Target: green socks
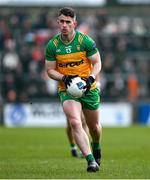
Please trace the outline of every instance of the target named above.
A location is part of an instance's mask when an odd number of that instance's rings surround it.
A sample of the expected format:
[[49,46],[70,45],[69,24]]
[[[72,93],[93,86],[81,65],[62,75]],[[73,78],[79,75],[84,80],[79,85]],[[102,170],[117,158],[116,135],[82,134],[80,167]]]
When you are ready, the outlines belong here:
[[101,147],[99,143],[91,143],[92,148],[93,150],[97,150],[101,149]]
[[74,144],[70,144],[71,149],[77,149],[76,145]]
[[95,160],[92,154],[90,154],[86,156],[86,158],[87,162]]

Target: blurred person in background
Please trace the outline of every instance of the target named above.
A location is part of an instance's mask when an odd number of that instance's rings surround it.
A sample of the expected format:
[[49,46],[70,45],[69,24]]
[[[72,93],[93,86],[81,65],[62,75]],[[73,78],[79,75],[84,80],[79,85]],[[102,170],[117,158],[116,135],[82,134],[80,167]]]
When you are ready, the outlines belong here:
[[[76,18],[76,14],[72,8],[61,8],[58,13],[58,20],[57,20],[61,33],[56,35],[51,39],[47,45],[46,50],[46,69],[49,77],[59,82],[59,88],[58,88],[60,99],[62,103],[63,109],[68,119],[72,129],[73,135],[78,146],[81,151],[86,159],[88,164],[87,169],[88,172],[94,172],[99,170],[101,155],[100,144],[100,140],[101,130],[99,124],[99,106],[100,102],[99,91],[96,87],[95,77],[97,76],[101,69],[101,58],[95,43],[90,37],[79,32],[74,30],[77,25]],[[86,79],[86,88],[87,88],[85,96],[77,99],[70,96],[66,93],[66,86],[70,84],[72,80],[77,75]],[[92,146],[93,154],[92,154],[88,137],[83,128],[81,120],[81,116],[82,108],[84,113],[87,124],[88,125],[90,134],[92,138]],[[77,66],[73,66],[65,65],[71,62],[80,62],[82,59],[83,63],[81,63]]]
[[139,84],[138,79],[135,73],[131,73],[133,74],[130,74],[127,80],[128,93],[128,97],[129,101],[134,102],[137,100],[139,93]]

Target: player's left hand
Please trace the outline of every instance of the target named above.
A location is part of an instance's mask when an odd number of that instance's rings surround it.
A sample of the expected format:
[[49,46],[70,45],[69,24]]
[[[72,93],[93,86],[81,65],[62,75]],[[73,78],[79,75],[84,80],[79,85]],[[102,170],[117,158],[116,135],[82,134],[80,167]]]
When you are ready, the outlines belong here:
[[89,76],[88,78],[83,78],[81,79],[85,80],[86,84],[87,85],[83,88],[86,89],[85,94],[87,94],[87,93],[90,89],[92,84],[94,83],[95,79],[93,76]]

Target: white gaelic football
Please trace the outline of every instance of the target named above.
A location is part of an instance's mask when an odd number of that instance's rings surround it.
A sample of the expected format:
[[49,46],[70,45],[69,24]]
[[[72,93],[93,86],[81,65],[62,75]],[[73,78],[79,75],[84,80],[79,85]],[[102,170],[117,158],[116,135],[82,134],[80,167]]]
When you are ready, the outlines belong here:
[[73,77],[71,84],[70,82],[70,86],[67,86],[67,93],[72,96],[76,98],[78,98],[82,97],[84,93],[86,90],[87,89],[83,89],[86,84],[86,82],[79,77],[75,77],[74,79]]

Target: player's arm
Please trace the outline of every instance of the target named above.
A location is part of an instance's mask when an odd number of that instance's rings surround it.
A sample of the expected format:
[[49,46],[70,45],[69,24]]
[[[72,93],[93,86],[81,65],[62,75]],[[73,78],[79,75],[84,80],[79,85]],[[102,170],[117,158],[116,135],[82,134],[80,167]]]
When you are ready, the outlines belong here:
[[93,76],[95,80],[96,76],[98,76],[101,70],[101,60],[100,53],[98,51],[93,55],[88,57],[89,60],[91,60],[93,67],[92,71],[91,72],[91,76]]
[[88,56],[88,58],[92,63],[93,67],[91,73],[87,79],[86,77],[86,85],[85,87],[87,88],[86,93],[88,92],[91,87],[91,86],[94,82],[97,76],[98,76],[101,69],[101,60],[99,52],[97,51],[96,53],[90,56]]
[[53,39],[49,41],[46,47],[45,52],[45,66],[48,76],[53,79],[57,81],[61,81],[63,76],[63,75],[56,70],[56,57],[55,59],[56,53],[56,46]]
[[100,76],[99,78],[101,69],[102,64],[101,66],[102,62],[101,64],[101,59],[99,51],[97,51],[97,53],[89,57],[87,57],[91,60],[93,67],[93,68],[91,72],[91,75],[89,76],[91,76],[96,80],[97,88],[101,89],[100,88]]
[[50,40],[46,47],[45,56],[46,57],[45,64],[46,70],[49,77],[57,81],[63,81],[65,84],[65,86],[70,85],[70,81],[71,82],[73,77],[74,77],[76,76],[64,75],[62,74],[56,70],[56,61],[55,57],[56,47],[54,42],[53,44],[53,40]]
[[45,65],[48,76],[53,79],[57,81],[61,81],[63,77],[63,74],[62,74],[57,71],[56,70],[56,61],[51,61],[45,60]]
[[47,73],[49,77],[57,81],[62,81],[64,82],[66,87],[71,83],[73,78],[78,76],[76,75],[64,75],[60,73],[56,70],[56,61],[51,61],[45,60],[45,64]]
[[96,49],[96,44],[90,37],[86,36],[85,35],[84,43],[83,41],[85,49],[87,53],[88,58],[91,62],[93,66],[93,67],[89,76],[86,80],[87,86],[86,84],[87,90],[88,91],[93,83],[94,83],[96,76],[98,76],[99,73],[101,69],[101,59],[100,54],[97,48]]
[[83,46],[87,54],[88,59],[90,60],[93,66],[90,76],[91,74],[94,78],[94,80],[99,73],[101,69],[101,59],[100,54],[96,46],[96,44],[94,40],[89,37],[90,36],[85,35],[83,39]]
[[96,76],[95,81],[96,79],[97,88],[100,89],[100,73]]

